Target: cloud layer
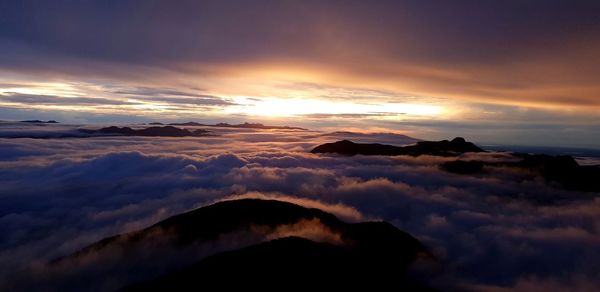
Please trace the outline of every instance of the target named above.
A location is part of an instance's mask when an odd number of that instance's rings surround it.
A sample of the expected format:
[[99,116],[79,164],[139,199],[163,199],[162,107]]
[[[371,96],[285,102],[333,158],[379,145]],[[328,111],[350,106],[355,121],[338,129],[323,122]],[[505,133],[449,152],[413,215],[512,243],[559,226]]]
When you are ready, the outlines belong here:
[[[0,188],[0,283],[6,283],[13,274],[40,263],[69,253],[109,235],[140,229],[169,216],[216,201],[244,197],[275,198],[329,211],[348,221],[383,219],[412,234],[428,245],[446,266],[445,278],[437,281],[443,285],[456,283],[463,288],[490,289],[515,287],[521,289],[535,285],[597,285],[595,277],[600,271],[597,249],[600,243],[600,198],[595,194],[564,191],[549,185],[533,173],[511,168],[485,167],[483,175],[465,176],[446,173],[438,168],[439,164],[452,158],[428,157],[341,157],[306,153],[317,144],[351,136],[359,142],[385,137],[388,143],[402,144],[408,142],[404,136],[342,133],[323,135],[317,132],[228,130],[218,137],[172,138],[112,137],[76,139],[0,139]],[[493,153],[467,157],[491,161],[509,159],[506,155]],[[286,234],[295,230],[291,227],[280,232]]]

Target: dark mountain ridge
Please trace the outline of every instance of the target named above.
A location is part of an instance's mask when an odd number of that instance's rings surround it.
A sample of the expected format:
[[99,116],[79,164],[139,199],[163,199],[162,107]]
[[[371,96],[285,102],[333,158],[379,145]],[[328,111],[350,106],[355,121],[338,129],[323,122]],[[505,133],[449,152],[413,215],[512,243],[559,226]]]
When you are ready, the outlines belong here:
[[22,123],[30,123],[47,124],[53,124],[58,123],[57,121],[53,120],[44,121],[40,120],[25,120],[23,121],[19,121]]
[[200,136],[207,136],[209,132],[205,130],[201,129],[194,130],[192,131],[171,126],[162,126],[164,127],[156,126],[150,127],[143,129],[133,129],[129,127],[125,127],[109,126],[110,127],[105,127],[98,130],[80,129],[79,131],[86,134],[112,135],[135,136],[169,137],[177,137]]
[[[481,173],[485,166],[506,167],[514,167],[529,170],[540,175],[547,181],[566,189],[589,192],[600,192],[600,166],[580,166],[572,156],[566,155],[556,155],[517,153],[512,154],[519,161],[503,162],[486,162],[478,160],[456,160],[443,163],[440,168],[449,172],[466,175],[471,175]],[[362,144],[344,140],[320,145],[311,150],[311,153],[333,153],[351,156],[356,155],[382,155],[386,156],[407,155],[413,156],[428,155],[451,157],[459,156],[468,152],[479,153],[486,151],[461,137],[457,137],[450,141],[446,140],[438,141],[422,141],[412,145],[402,147],[382,144]]]
[[214,127],[233,128],[256,129],[273,129],[296,130],[306,130],[308,129],[298,127],[282,126],[274,126],[266,125],[259,123],[248,123],[246,122],[242,124],[216,123],[218,124],[205,124],[194,122],[187,122],[183,123],[171,123],[168,125],[179,126],[197,126]]
[[311,153],[334,153],[351,156],[356,155],[383,155],[387,156],[404,155],[417,156],[424,155],[447,156],[457,156],[464,153],[471,152],[486,152],[474,144],[466,141],[464,138],[458,137],[450,141],[446,140],[438,141],[424,141],[418,142],[414,145],[404,146],[397,146],[380,144],[376,143],[370,144],[363,144],[357,143],[347,140],[338,141],[333,143],[328,143],[320,145],[311,150]]
[[600,192],[600,166],[580,166],[572,156],[566,155],[556,155],[516,153],[511,155],[522,159],[515,162],[486,162],[475,160],[460,160],[445,162],[440,167],[447,171],[460,174],[475,174],[481,172],[484,166],[503,167],[514,167],[528,170],[539,174],[546,180],[552,183],[555,183],[566,189],[588,192]]
[[[271,200],[244,199],[221,202],[171,217],[139,231],[113,236],[86,247],[71,255],[52,261],[51,266],[59,269],[83,262],[94,265],[95,258],[106,267],[100,274],[110,280],[112,272],[115,278],[132,275],[125,280],[115,281],[123,285],[136,281],[143,281],[126,289],[134,291],[166,291],[170,287],[180,291],[198,288],[192,284],[198,281],[208,284],[230,285],[243,281],[251,288],[259,288],[266,283],[260,279],[278,277],[282,280],[304,279],[305,284],[311,283],[315,285],[323,281],[327,283],[367,283],[384,278],[386,283],[393,282],[401,286],[421,288],[408,272],[410,265],[421,258],[433,263],[433,258],[426,247],[410,235],[385,222],[346,223],[326,212],[285,202]],[[257,231],[263,233],[263,239],[250,245],[219,251],[199,257],[194,252],[199,243],[215,242],[234,232],[242,232],[240,236],[246,237]],[[308,225],[309,230],[314,230],[314,222],[329,232],[339,236],[340,242],[318,241],[308,238],[268,236],[283,227]],[[156,261],[168,249],[177,250],[188,259],[185,264],[169,264],[170,257]],[[80,282],[81,287],[86,287],[87,281]],[[162,266],[153,270],[147,266]],[[107,265],[107,257],[114,257]]]
[[123,291],[188,291],[196,289],[199,279],[205,288],[212,287],[223,289],[239,288],[241,284],[247,289],[265,291],[279,290],[292,284],[294,289],[330,288],[335,289],[355,289],[360,286],[379,291],[392,290],[421,291],[436,291],[425,285],[404,267],[402,262],[395,263],[393,256],[387,261],[382,261],[383,254],[374,255],[365,250],[346,248],[325,243],[317,242],[298,237],[286,237],[236,250],[216,254],[188,267],[166,274],[152,280],[138,283],[125,287]]

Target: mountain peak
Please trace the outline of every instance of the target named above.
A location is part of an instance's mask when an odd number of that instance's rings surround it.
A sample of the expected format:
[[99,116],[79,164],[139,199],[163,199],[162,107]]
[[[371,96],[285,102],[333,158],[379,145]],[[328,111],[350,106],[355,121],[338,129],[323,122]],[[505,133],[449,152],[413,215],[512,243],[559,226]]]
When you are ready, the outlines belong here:
[[466,142],[465,138],[461,137],[456,137],[450,141],[452,142],[450,143],[466,143]]
[[347,140],[343,140],[332,143],[328,143],[320,145],[311,150],[311,153],[335,153],[345,155],[383,155],[387,156],[404,155],[417,156],[424,155],[447,156],[457,156],[464,153],[471,152],[486,152],[474,144],[461,137],[457,137],[450,141],[446,140],[440,141],[423,141],[419,142],[415,145],[403,146],[404,147],[381,144],[363,144],[357,143]]
[[[331,214],[321,210],[275,200],[241,199],[220,202],[171,217],[139,231],[110,237],[91,245],[72,255],[59,259],[52,263],[56,269],[65,268],[72,264],[98,265],[102,263],[106,268],[102,275],[123,274],[137,275],[121,285],[140,282],[125,289],[135,291],[154,291],[159,287],[189,288],[200,277],[208,283],[219,283],[225,274],[230,279],[248,279],[250,287],[257,288],[264,284],[259,276],[274,275],[283,279],[291,279],[302,273],[317,271],[320,276],[306,280],[316,283],[350,283],[343,281],[350,276],[357,283],[368,284],[384,275],[391,282],[398,282],[397,274],[403,275],[401,283],[409,285],[416,283],[405,272],[410,264],[424,256],[435,262],[428,250],[420,241],[390,224],[383,222],[346,223]],[[339,241],[332,242],[313,239],[304,232],[288,233],[292,228],[306,228],[314,233],[316,227],[336,235]],[[243,245],[234,246],[226,239],[232,236],[239,241],[241,236],[256,239]],[[155,255],[178,255],[178,262],[174,262],[177,257],[170,256],[168,260],[157,262]],[[212,255],[206,252],[207,246],[213,250]]]

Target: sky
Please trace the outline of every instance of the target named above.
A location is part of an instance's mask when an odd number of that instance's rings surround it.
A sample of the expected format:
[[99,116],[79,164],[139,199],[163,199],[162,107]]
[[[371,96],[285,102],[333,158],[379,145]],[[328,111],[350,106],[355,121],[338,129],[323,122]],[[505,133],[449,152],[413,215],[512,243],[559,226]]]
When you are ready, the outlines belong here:
[[67,123],[121,123],[163,121],[241,122],[248,121],[309,127],[313,129],[350,129],[374,132],[398,132],[425,139],[441,139],[463,136],[480,143],[561,146],[600,148],[600,3],[596,1],[359,1],[81,1],[4,1],[0,2],[0,120],[52,119]]
[[[440,140],[462,136],[488,150],[508,150],[575,155],[579,164],[599,165],[600,141],[600,0],[413,1],[319,0],[194,0],[52,0],[0,0],[0,281],[0,290],[36,291],[29,286],[56,280],[43,264],[106,237],[140,229],[176,214],[223,200],[243,198],[277,199],[323,209],[349,222],[384,220],[415,237],[430,249],[445,269],[430,281],[452,291],[595,291],[600,285],[600,197],[598,193],[564,189],[535,172],[504,164],[520,158],[505,152],[465,153],[458,157],[420,156],[344,156],[309,153],[316,145],[346,139],[361,143],[408,145],[423,139]],[[207,128],[211,135],[195,137],[84,136],[80,130],[116,125],[144,128],[141,122],[241,123],[246,122],[303,127],[299,129],[253,129],[181,126],[188,129]],[[456,159],[489,161],[479,174],[463,175],[443,171],[442,164]],[[72,270],[93,285],[112,285],[102,273],[91,274],[84,266],[103,265],[92,261]],[[56,124],[11,122],[36,119],[60,121]]]

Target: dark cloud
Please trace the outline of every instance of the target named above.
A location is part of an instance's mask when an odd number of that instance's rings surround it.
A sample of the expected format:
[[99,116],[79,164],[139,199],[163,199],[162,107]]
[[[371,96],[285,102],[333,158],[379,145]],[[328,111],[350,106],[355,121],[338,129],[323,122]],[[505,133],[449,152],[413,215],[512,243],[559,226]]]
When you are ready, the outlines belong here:
[[[53,140],[51,144],[41,140],[16,139],[0,141],[4,155],[0,165],[0,238],[1,281],[5,283],[12,274],[32,265],[68,253],[108,235],[139,229],[174,214],[218,200],[244,197],[277,198],[327,210],[348,220],[365,219],[384,219],[409,232],[431,247],[447,267],[447,280],[439,279],[439,283],[481,290],[530,287],[534,283],[559,283],[564,286],[570,283],[583,287],[598,283],[595,277],[600,271],[597,247],[600,242],[600,209],[597,195],[562,190],[550,186],[534,173],[512,168],[485,167],[483,175],[467,176],[445,173],[437,166],[451,158],[431,157],[324,156],[307,153],[309,149],[337,135],[350,135],[367,140],[369,135],[347,133],[324,135],[279,131],[257,132],[237,132],[229,130],[221,136],[208,138],[163,138],[117,137]],[[469,154],[463,158],[496,161],[512,159],[505,154]],[[407,138],[403,135],[379,134],[395,144],[403,144]]]
[[226,106],[235,105],[237,104],[225,98],[204,94],[200,94],[195,92],[185,91],[169,88],[133,87],[135,88],[124,88],[105,86],[108,92],[126,97],[130,97],[147,101],[155,101],[164,102],[170,104],[184,104],[191,105],[214,106]]
[[30,104],[43,105],[79,105],[96,106],[109,105],[132,105],[137,103],[113,99],[82,97],[67,97],[48,95],[44,95],[24,94],[12,92],[0,93],[0,101],[22,104],[26,105]]
[[[49,50],[91,57],[132,61],[161,62],[165,60],[194,58],[207,60],[258,57],[268,54],[283,55],[313,54],[328,47],[333,39],[342,45],[347,42],[368,39],[398,56],[415,57],[419,50],[422,57],[432,57],[447,62],[460,61],[502,61],[517,54],[526,53],[537,45],[553,45],[547,40],[577,31],[581,34],[598,32],[597,3],[586,1],[575,1],[568,3],[561,1],[507,1],[485,5],[476,1],[462,1],[452,4],[441,1],[425,3],[418,1],[382,1],[367,4],[361,1],[307,1],[299,3],[266,0],[250,3],[243,1],[179,1],[176,6],[172,1],[129,2],[123,3],[96,1],[78,3],[59,1],[51,5],[34,1],[22,1],[18,3],[4,3],[1,8],[5,15],[1,32],[4,38],[36,44]],[[131,17],[130,11],[136,11],[136,17]],[[364,44],[356,42],[358,49]],[[441,43],[445,46],[430,46]]]
[[206,106],[225,106],[236,105],[236,103],[218,97],[208,96],[203,96],[205,97],[183,98],[163,97],[159,97],[143,98],[143,100],[150,101],[155,101],[164,102],[170,104],[195,105]]
[[[140,105],[147,101],[165,103],[176,108],[187,105],[202,106],[208,107],[213,106],[221,107],[235,105],[237,104],[227,99],[215,96],[199,94],[190,92],[179,91],[171,89],[155,88],[133,88],[128,90],[118,90],[102,92],[103,95],[113,96],[114,98],[71,96],[44,95],[34,94],[26,94],[15,92],[8,92],[0,93],[0,102],[5,102],[23,105],[52,105],[75,106],[124,106]],[[138,102],[130,101],[133,99],[138,100]]]
[[169,96],[192,97],[207,98],[212,96],[200,94],[193,92],[183,91],[175,89],[169,88],[157,88],[145,87],[123,88],[111,86],[104,86],[107,90],[113,93],[129,95],[150,96]]

